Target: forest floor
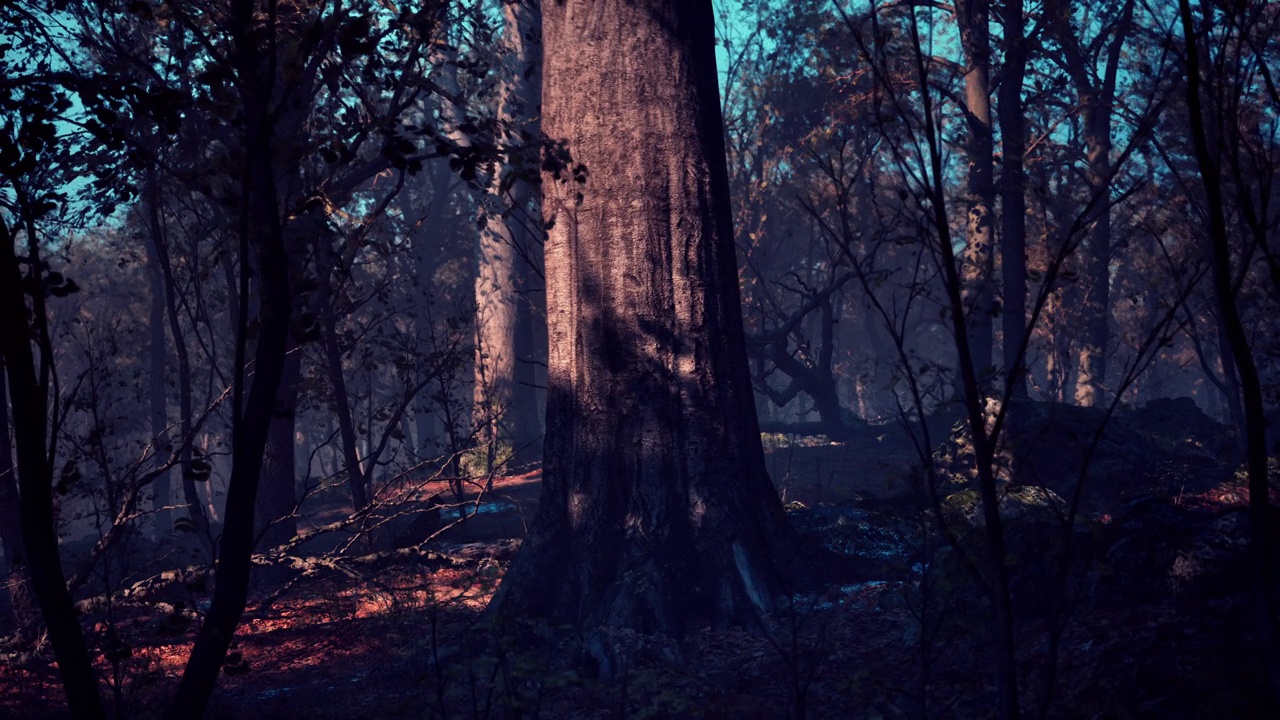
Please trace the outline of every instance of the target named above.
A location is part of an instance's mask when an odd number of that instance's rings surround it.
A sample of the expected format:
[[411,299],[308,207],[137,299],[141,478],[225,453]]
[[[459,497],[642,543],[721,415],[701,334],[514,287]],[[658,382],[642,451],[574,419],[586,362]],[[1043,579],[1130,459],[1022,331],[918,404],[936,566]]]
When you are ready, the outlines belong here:
[[[870,571],[801,593],[766,626],[752,631],[704,629],[680,641],[608,631],[618,670],[609,679],[592,676],[552,628],[496,623],[481,615],[537,501],[537,473],[496,479],[489,501],[503,512],[482,512],[428,546],[433,550],[316,575],[274,598],[265,590],[254,594],[215,695],[210,718],[352,718],[808,718],[991,717],[994,709],[990,611],[944,554],[921,555],[903,493],[882,484],[911,465],[902,439],[876,432],[842,445],[818,444],[772,451],[769,462],[797,526],[831,548],[835,537],[860,538],[851,555],[886,555],[884,578]],[[1081,533],[1091,562],[1071,581],[1049,718],[1241,718],[1261,716],[1254,701],[1262,684],[1241,557],[1242,479],[1232,471],[1189,488],[1175,461],[1201,472],[1196,426],[1180,422],[1177,432],[1198,449],[1190,454],[1155,443],[1162,459],[1132,458],[1157,471],[1133,474],[1125,491],[1113,487],[1089,506]],[[130,652],[98,655],[104,692],[121,718],[157,718],[179,674],[194,636],[194,623],[173,625],[170,613],[135,609],[88,613],[89,634],[102,647],[111,627]],[[0,718],[56,718],[64,705],[48,650],[9,657],[0,667]],[[1024,708],[1035,711],[1044,696],[1052,623],[1043,598],[1019,588],[1018,642]],[[873,447],[885,473],[848,472],[850,455],[867,457]]]

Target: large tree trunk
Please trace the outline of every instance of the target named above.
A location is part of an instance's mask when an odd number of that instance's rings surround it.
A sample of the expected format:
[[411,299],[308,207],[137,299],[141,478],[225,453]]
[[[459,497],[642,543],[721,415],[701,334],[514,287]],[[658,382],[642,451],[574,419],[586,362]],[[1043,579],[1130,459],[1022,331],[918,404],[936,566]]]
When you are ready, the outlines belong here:
[[677,634],[695,622],[720,626],[751,621],[771,609],[784,584],[782,548],[787,544],[786,520],[764,465],[745,353],[714,54],[714,22],[711,2],[568,0],[544,5],[544,133],[567,143],[573,162],[544,164],[544,213],[553,224],[546,245],[550,350],[544,481],[539,509],[528,539],[494,600],[496,608],[587,628],[604,624]]
[[957,0],[956,12],[966,64],[965,85],[968,172],[966,244],[962,267],[970,346],[959,350],[969,352],[984,392],[990,388],[993,365],[994,279],[994,227],[993,216],[996,194],[994,179],[993,135],[989,70],[991,56],[988,0]]
[[519,466],[540,457],[541,422],[536,381],[536,335],[544,333],[539,273],[542,256],[540,202],[532,175],[538,171],[539,111],[541,100],[541,19],[537,1],[521,0],[502,6],[505,19],[504,41],[510,54],[507,80],[500,95],[499,122],[507,153],[494,176],[489,202],[506,210],[501,217],[491,217],[480,235],[479,270],[475,284],[476,304],[476,342],[474,420],[479,430],[478,440],[487,446],[489,466],[502,459]]

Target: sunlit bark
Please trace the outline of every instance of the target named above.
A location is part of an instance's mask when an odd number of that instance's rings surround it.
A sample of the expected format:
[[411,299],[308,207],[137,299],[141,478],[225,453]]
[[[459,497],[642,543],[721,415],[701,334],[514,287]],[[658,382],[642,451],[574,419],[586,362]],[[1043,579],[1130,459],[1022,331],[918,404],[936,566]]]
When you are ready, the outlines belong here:
[[[1080,342],[1078,357],[1075,399],[1081,406],[1094,407],[1104,402],[1107,384],[1107,361],[1111,305],[1110,292],[1112,180],[1111,139],[1117,80],[1122,52],[1132,30],[1134,0],[1126,0],[1110,30],[1110,36],[1093,57],[1082,38],[1076,35],[1070,22],[1070,4],[1051,7],[1049,26],[1063,52],[1063,60],[1080,102],[1086,155],[1085,178],[1088,192],[1091,228],[1083,248],[1086,252]],[[1097,68],[1099,63],[1104,64],[1100,74]]]
[[1003,23],[1005,49],[998,100],[998,117],[1001,139],[1001,175],[999,184],[1001,208],[1001,270],[1003,305],[1001,314],[1003,367],[1012,397],[1023,397],[1027,395],[1025,331],[1027,322],[1027,281],[1025,175],[1024,160],[1026,137],[1026,123],[1022,95],[1028,59],[1028,50],[1024,33],[1024,0],[1009,0],[1005,3]]
[[970,353],[984,391],[991,385],[993,365],[995,274],[994,210],[996,197],[994,176],[993,133],[991,105],[990,64],[991,60],[989,0],[957,0],[956,10],[965,62],[965,115],[967,127],[966,151],[968,168],[966,243],[962,263],[962,277],[969,330],[968,349],[961,349]]
[[480,428],[479,442],[487,449],[488,465],[505,460],[514,467],[541,456],[541,419],[538,399],[539,335],[546,336],[540,273],[542,251],[540,205],[533,174],[538,172],[539,110],[541,103],[541,19],[537,1],[525,0],[502,5],[505,19],[504,41],[510,54],[506,80],[500,94],[498,121],[506,153],[498,165],[490,192],[489,204],[506,209],[502,217],[490,217],[480,235],[479,270],[476,282],[476,342],[474,423]]

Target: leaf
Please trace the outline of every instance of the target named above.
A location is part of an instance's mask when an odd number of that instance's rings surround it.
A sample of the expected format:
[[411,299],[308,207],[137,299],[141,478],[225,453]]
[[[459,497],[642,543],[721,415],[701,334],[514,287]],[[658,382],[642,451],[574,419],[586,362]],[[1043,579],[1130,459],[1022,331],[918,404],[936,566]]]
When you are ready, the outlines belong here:
[[[169,637],[174,637],[183,635],[186,631],[191,621],[180,612],[176,611],[169,614],[162,620],[157,628],[157,632],[162,636]],[[178,524],[175,523],[175,530]]]
[[82,476],[77,464],[74,460],[68,460],[64,465],[61,472],[59,480],[55,488],[56,492],[60,495],[67,495],[72,485],[80,481]]
[[196,458],[191,461],[189,466],[184,473],[184,478],[196,482],[205,482],[210,480],[212,472],[212,465],[206,460],[202,458]]
[[224,673],[229,676],[236,676],[246,674],[250,671],[250,663],[245,659],[240,651],[232,651],[227,656],[223,666]]

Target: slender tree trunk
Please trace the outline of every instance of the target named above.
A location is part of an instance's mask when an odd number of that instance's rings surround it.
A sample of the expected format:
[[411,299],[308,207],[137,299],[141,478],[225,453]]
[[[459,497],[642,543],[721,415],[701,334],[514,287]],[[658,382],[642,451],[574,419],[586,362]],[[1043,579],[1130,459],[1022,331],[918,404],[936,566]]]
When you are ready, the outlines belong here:
[[336,318],[331,303],[331,298],[327,297],[323,311],[324,349],[327,369],[334,398],[334,410],[339,424],[340,438],[349,489],[352,497],[353,509],[357,511],[366,507],[369,502],[368,486],[358,452],[358,440],[354,425],[337,336]]
[[677,634],[689,627],[751,622],[770,609],[783,586],[787,522],[764,467],[745,352],[714,52],[714,20],[711,2],[568,0],[544,5],[544,133],[567,142],[573,161],[544,163],[544,213],[552,225],[546,249],[550,350],[547,431],[541,503],[530,534],[495,598],[494,607],[592,629],[604,624]]
[[1088,164],[1087,181],[1090,196],[1096,198],[1092,217],[1092,228],[1085,246],[1086,255],[1082,315],[1082,331],[1080,339],[1075,400],[1079,406],[1096,407],[1105,404],[1106,388],[1107,348],[1109,339],[1111,230],[1110,214],[1111,206],[1110,194],[1111,168],[1110,158],[1111,104],[1109,98],[1089,97],[1086,101],[1085,137]]
[[[1131,31],[1135,0],[1126,0],[1110,30],[1111,36],[1096,54],[1092,55],[1072,27],[1070,21],[1071,4],[1067,3],[1048,9],[1050,27],[1063,51],[1067,71],[1075,87],[1082,108],[1087,161],[1086,180],[1091,206],[1089,219],[1092,227],[1086,243],[1085,286],[1081,308],[1081,333],[1074,398],[1079,405],[1089,407],[1100,406],[1105,401],[1110,308],[1111,226],[1110,222],[1112,167],[1110,158],[1112,121],[1119,63],[1123,49]],[[1096,66],[1099,62],[1105,65],[1100,75]]]
[[290,540],[297,533],[296,506],[296,432],[299,385],[301,377],[302,349],[291,335],[280,382],[279,392],[272,411],[271,424],[264,454],[260,489],[256,501],[257,542],[260,548],[274,548]]
[[160,232],[158,218],[152,218],[150,250],[155,250],[158,269],[163,274],[166,312],[177,363],[178,375],[180,448],[179,453],[179,467],[182,479],[183,500],[187,508],[186,515],[191,522],[192,530],[212,557],[213,539],[208,516],[205,511],[196,486],[196,475],[193,471],[193,451],[194,409],[191,364],[180,315],[178,289],[164,236]]
[[1220,312],[1214,314],[1219,360],[1222,371],[1223,384],[1226,389],[1224,396],[1232,425],[1236,430],[1237,447],[1243,451],[1247,440],[1245,431],[1246,425],[1244,408],[1241,399],[1241,386],[1235,354],[1225,324]]
[[546,333],[535,305],[541,304],[537,277],[542,256],[540,200],[533,175],[538,173],[540,128],[537,120],[541,102],[541,14],[536,0],[521,0],[502,5],[505,19],[504,42],[509,53],[508,77],[500,94],[499,125],[507,151],[504,162],[499,163],[488,199],[489,205],[506,208],[501,216],[491,217],[480,234],[479,269],[475,285],[476,303],[476,349],[474,399],[474,421],[480,430],[479,441],[487,446],[490,467],[509,448],[511,465],[521,465],[540,457],[541,419],[539,415],[535,373],[535,333]]
[[[418,338],[425,343],[437,330],[431,326],[435,316],[429,309],[436,300],[432,293],[437,260],[441,255],[441,249],[422,232],[413,236],[413,257],[417,291],[417,306],[413,311],[414,326]],[[440,457],[447,443],[442,425],[435,411],[429,392],[427,397],[419,397],[415,404],[414,421],[416,432],[416,452],[419,460],[434,460]],[[412,193],[401,192],[396,199],[405,217],[413,217],[421,212],[423,217],[435,218],[443,209],[441,198],[445,195],[453,174],[444,161],[438,161],[432,169],[431,182],[432,196],[423,202],[425,209],[419,210],[412,201]]]
[[[53,503],[52,470],[46,448],[48,425],[48,388],[38,371],[32,346],[33,336],[47,338],[42,289],[32,294],[33,306],[30,313],[22,288],[26,287],[8,224],[0,218],[0,345],[9,387],[18,475],[21,517],[21,533],[33,591],[43,617],[73,719],[82,720],[106,717],[83,631],[64,577],[59,550]],[[30,265],[38,267],[36,242],[28,237]],[[33,330],[25,320],[30,316],[37,327]],[[30,225],[24,230],[29,236],[35,231]],[[46,343],[41,353],[51,351]],[[51,360],[42,356],[41,363]]]
[[16,469],[13,462],[13,450],[10,427],[8,392],[4,375],[0,373],[0,543],[6,558],[5,567],[1,568],[16,627],[24,638],[33,629],[38,618],[38,609],[31,591],[27,559],[22,540],[20,498],[18,492]]
[[[240,201],[240,314],[237,325],[236,387],[233,400],[232,459],[214,594],[167,715],[174,720],[201,716],[207,707],[226,653],[245,606],[250,579],[254,534],[255,501],[271,419],[285,363],[292,307],[288,254],[285,247],[274,176],[272,114],[268,106],[274,91],[274,78],[262,69],[252,0],[234,0],[231,7],[229,27],[244,112],[243,121],[245,159]],[[252,381],[245,392],[248,262],[250,252],[256,253],[260,292],[259,335],[255,346]],[[275,27],[268,25],[263,33],[273,48]]]
[[[151,295],[149,322],[149,391],[151,432],[157,447],[157,457],[163,457],[173,445],[168,430],[166,367],[168,348],[165,329],[168,298],[164,273],[157,245],[165,241],[159,236],[163,231],[160,224],[159,191],[154,170],[147,173],[146,183],[149,236],[146,246],[149,268],[148,276]],[[154,481],[152,491],[155,512],[154,523],[156,537],[165,537],[172,529],[171,512],[164,509],[171,503],[170,473],[165,472]]]
[[1024,33],[1024,0],[1007,0],[1004,10],[1004,62],[999,93],[998,118],[1002,140],[1002,171],[1000,180],[1001,216],[1001,274],[1003,290],[1002,329],[1003,366],[1012,399],[1027,397],[1026,352],[1023,342],[1027,320],[1027,290],[1025,176],[1024,161],[1026,134],[1022,93],[1027,61],[1027,51]]
[[[196,474],[193,468],[194,454],[192,445],[194,428],[192,375],[188,353],[183,336],[175,332],[175,347],[178,360],[179,408],[179,429],[183,444],[179,452],[179,466],[182,477],[183,500],[187,508],[187,515],[193,526],[193,531],[207,550],[212,551],[213,537],[209,517],[198,492]],[[177,309],[170,304],[170,327],[178,327]]]
[[[294,324],[288,334],[285,359],[268,435],[256,504],[256,532],[260,548],[273,548],[292,539],[297,531],[297,454],[296,431],[303,353],[301,337],[306,329]],[[297,162],[307,154],[300,146],[307,134],[307,121],[314,91],[307,75],[303,75],[286,91],[290,99],[280,105],[272,129],[272,147],[277,197],[302,197],[304,182]],[[280,222],[287,254],[290,285],[300,284],[306,276],[307,254],[311,250],[313,238],[327,237],[329,229],[323,211],[312,207]],[[298,316],[303,308],[298,304],[309,295],[301,294],[293,299],[292,315]],[[262,576],[268,582],[284,575],[273,571]],[[331,272],[333,265],[317,265],[317,272]],[[337,194],[329,199],[340,203],[344,198]]]
[[[166,314],[177,362],[178,375],[180,448],[178,465],[181,473],[183,497],[193,532],[212,558],[213,538],[208,517],[198,493],[196,475],[193,471],[194,409],[191,364],[181,319],[179,292],[169,252],[168,243],[161,226],[157,206],[153,203],[149,208],[149,233],[148,254],[154,252],[155,269],[162,276]],[[150,192],[158,198],[158,189],[153,176],[147,181],[152,184]],[[234,282],[228,288],[234,290]]]
[[978,380],[984,391],[990,389],[993,369],[994,317],[995,247],[993,215],[996,197],[994,178],[993,132],[991,108],[989,0],[957,0],[956,12],[966,64],[965,88],[968,170],[966,245],[962,266],[969,339],[968,351],[979,374]]
[[[933,216],[931,220],[936,233],[951,324],[957,346],[959,362],[958,374],[963,387],[962,397],[974,449],[974,462],[981,504],[986,545],[985,571],[988,594],[995,616],[993,625],[997,694],[997,716],[1003,720],[1016,720],[1020,713],[1018,672],[1013,608],[1011,602],[1006,542],[994,467],[997,437],[992,436],[988,430],[981,370],[975,365],[968,323],[964,315],[964,280],[954,251],[944,189],[943,157],[932,97],[929,91],[928,72],[917,20],[912,15],[910,27],[917,79],[924,90],[921,95],[926,137],[929,153],[927,175],[930,181],[929,196]],[[958,7],[958,15],[965,15]]]
[[1266,446],[1266,421],[1261,380],[1237,301],[1226,216],[1226,202],[1223,192],[1223,178],[1216,154],[1212,151],[1204,117],[1199,40],[1195,31],[1189,0],[1180,0],[1179,7],[1187,55],[1187,95],[1192,141],[1207,199],[1210,245],[1215,296],[1223,331],[1238,373],[1243,408],[1245,445],[1249,492],[1250,543],[1255,639],[1261,646],[1264,670],[1267,683],[1262,709],[1274,712],[1280,704],[1280,630],[1277,626],[1273,585],[1274,569],[1270,538],[1271,519]]
[[366,507],[370,501],[369,479],[365,472],[358,448],[359,440],[356,430],[343,366],[338,331],[338,312],[334,305],[335,281],[332,273],[342,264],[335,255],[330,239],[326,234],[317,232],[313,238],[314,254],[318,267],[325,268],[314,301],[314,310],[320,321],[326,372],[334,398],[334,413],[338,421],[340,445],[345,465],[348,487],[352,497],[353,510],[358,511]]

